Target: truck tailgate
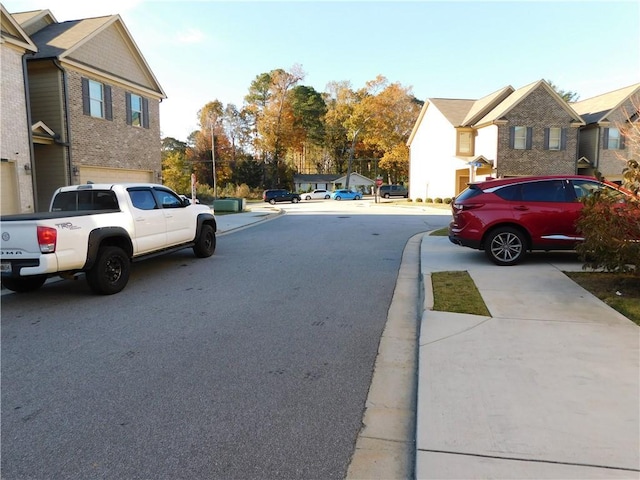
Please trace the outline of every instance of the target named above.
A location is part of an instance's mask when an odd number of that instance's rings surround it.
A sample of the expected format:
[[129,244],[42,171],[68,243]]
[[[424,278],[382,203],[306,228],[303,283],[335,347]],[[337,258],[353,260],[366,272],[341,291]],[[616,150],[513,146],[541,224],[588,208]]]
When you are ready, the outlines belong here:
[[35,222],[3,222],[1,236],[2,240],[1,245],[1,256],[3,260],[7,259],[28,258],[36,258],[40,256],[40,250],[37,237],[37,226]]

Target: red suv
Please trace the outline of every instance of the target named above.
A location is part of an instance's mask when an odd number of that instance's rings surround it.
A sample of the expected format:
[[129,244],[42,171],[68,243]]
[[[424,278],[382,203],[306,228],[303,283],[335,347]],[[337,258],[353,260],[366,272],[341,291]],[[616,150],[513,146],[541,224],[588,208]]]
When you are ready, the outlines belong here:
[[610,188],[620,191],[615,184],[601,182],[593,177],[574,175],[561,176],[517,177],[491,180],[470,184],[452,203],[453,219],[449,226],[449,239],[453,243],[485,251],[486,255],[497,265],[514,265],[522,260],[528,250],[572,250],[582,239],[576,230],[576,222],[583,205],[580,199],[599,189]]

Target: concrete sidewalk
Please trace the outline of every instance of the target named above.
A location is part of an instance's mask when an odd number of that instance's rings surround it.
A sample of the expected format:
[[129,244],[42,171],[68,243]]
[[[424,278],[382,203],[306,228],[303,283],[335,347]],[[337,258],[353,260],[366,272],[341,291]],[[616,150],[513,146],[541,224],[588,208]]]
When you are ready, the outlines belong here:
[[[555,263],[553,254],[530,256],[527,262],[513,267],[494,267],[481,252],[451,244],[446,238],[424,235],[421,248],[421,270],[425,283],[425,306],[420,333],[416,447],[416,479],[595,479],[640,479],[640,328],[570,280],[562,271],[581,269],[579,262]],[[491,317],[456,314],[432,311],[430,273],[451,270],[469,272],[490,311]]]
[[282,213],[282,210],[266,203],[255,203],[247,206],[245,212],[225,214],[216,213],[217,234],[220,235],[241,229],[276,217]]

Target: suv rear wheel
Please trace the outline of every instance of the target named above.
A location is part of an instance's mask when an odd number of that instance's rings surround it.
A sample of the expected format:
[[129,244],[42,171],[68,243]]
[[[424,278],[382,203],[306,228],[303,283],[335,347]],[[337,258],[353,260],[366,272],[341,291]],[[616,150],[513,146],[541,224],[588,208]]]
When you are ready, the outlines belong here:
[[524,257],[526,253],[526,240],[523,234],[515,228],[507,227],[500,227],[490,233],[487,238],[484,247],[487,257],[496,264],[502,266],[514,265],[520,262]]

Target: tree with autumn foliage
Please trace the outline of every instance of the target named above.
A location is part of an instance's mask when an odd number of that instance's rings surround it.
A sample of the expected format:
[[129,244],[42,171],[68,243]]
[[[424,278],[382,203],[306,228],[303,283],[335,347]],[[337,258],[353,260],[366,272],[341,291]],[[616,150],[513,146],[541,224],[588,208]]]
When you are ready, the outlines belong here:
[[408,180],[409,152],[406,142],[422,107],[421,102],[417,101],[409,88],[404,87],[398,83],[389,83],[385,77],[379,75],[375,80],[367,84],[369,89],[374,88],[378,93],[367,98],[370,120],[363,138],[363,143],[373,151],[377,152],[379,160],[378,167],[386,174],[388,183],[395,183]]
[[[214,177],[218,186],[225,189],[228,183],[255,185],[257,172],[261,170],[261,187],[292,187],[294,173],[324,173],[343,174],[355,171],[371,178],[383,173],[389,182],[405,181],[408,176],[408,150],[405,143],[419,112],[420,104],[413,96],[410,89],[379,76],[365,84],[363,88],[354,90],[349,82],[330,82],[323,93],[301,83],[305,75],[300,66],[294,65],[290,70],[278,69],[257,75],[250,85],[243,105],[239,110],[234,104],[224,105],[218,100],[207,103],[197,113],[200,129],[191,133],[179,161],[177,156],[166,154],[168,178],[176,177],[178,171],[191,169],[200,185],[213,185]],[[215,177],[211,171],[215,160]]]
[[249,93],[245,98],[250,112],[254,115],[255,135],[254,146],[265,165],[265,185],[272,186],[281,186],[286,180],[286,165],[283,164],[287,151],[295,145],[294,113],[291,98],[291,90],[306,76],[299,66],[295,66],[289,71],[278,69],[257,76],[251,85]]

